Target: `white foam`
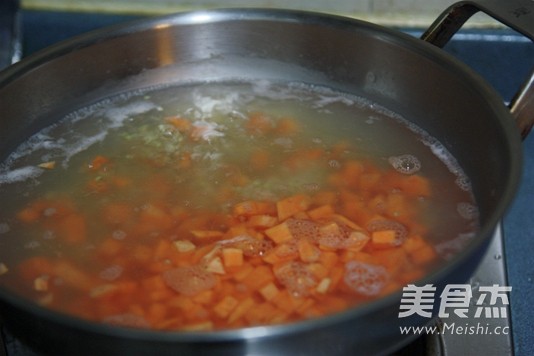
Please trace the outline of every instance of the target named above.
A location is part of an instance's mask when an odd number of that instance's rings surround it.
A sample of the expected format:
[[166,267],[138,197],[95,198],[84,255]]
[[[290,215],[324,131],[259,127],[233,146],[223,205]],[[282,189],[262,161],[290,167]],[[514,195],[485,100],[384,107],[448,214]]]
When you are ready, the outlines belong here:
[[[110,130],[120,128],[128,118],[159,108],[159,107],[152,103],[147,101],[137,101],[121,107],[104,108],[100,105],[91,106],[92,111],[88,109],[68,115],[57,123],[46,128],[31,137],[25,142],[19,146],[17,150],[12,153],[5,162],[0,169],[0,185],[23,181],[30,178],[35,178],[42,174],[43,170],[36,167],[30,166],[14,169],[12,168],[17,162],[29,157],[36,152],[45,151],[41,156],[49,160],[57,160],[62,161],[62,166],[66,168],[72,157],[81,152],[86,150],[95,144],[104,140]],[[107,119],[103,124],[99,132],[91,136],[79,136],[78,130],[72,130],[59,139],[53,139],[52,134],[57,128],[68,120],[69,125],[73,125],[83,119],[91,116],[90,113],[99,113]]]
[[16,182],[20,182],[31,178],[35,178],[41,175],[44,170],[40,168],[32,166],[27,166],[25,167],[19,168],[12,170],[0,171],[0,185],[7,184],[15,183]]
[[104,114],[110,121],[109,129],[118,128],[122,126],[125,120],[135,115],[142,114],[154,109],[158,109],[160,107],[151,102],[143,101],[139,101],[128,104],[122,107],[116,107],[105,110]]

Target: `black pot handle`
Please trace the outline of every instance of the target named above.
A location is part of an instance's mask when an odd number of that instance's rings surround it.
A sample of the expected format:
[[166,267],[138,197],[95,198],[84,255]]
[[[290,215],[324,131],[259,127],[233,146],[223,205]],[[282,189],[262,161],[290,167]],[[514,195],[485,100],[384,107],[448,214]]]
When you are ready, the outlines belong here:
[[0,70],[16,62],[20,59],[21,55],[20,26],[19,9],[19,0],[0,0]]
[[[477,12],[481,11],[492,17],[503,24],[513,29],[534,41],[534,0],[475,0],[473,1],[464,1],[454,4],[444,11],[421,37],[422,39],[439,47],[443,47],[470,17]],[[528,79],[521,87],[512,100],[509,105],[510,110],[516,120],[523,139],[527,136],[534,124],[534,69]]]

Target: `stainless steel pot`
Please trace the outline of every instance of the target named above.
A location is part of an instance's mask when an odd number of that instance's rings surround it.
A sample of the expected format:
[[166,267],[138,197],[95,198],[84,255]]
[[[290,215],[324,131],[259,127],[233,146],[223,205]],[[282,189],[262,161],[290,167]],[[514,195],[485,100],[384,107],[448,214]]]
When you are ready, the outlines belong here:
[[[94,32],[59,44],[30,57],[0,73],[0,160],[32,133],[69,113],[106,97],[131,90],[164,84],[232,80],[236,79],[249,80],[298,81],[320,85],[366,97],[409,119],[442,142],[457,159],[471,180],[480,211],[481,229],[470,245],[454,259],[418,283],[432,283],[440,288],[451,283],[464,283],[476,267],[498,222],[514,196],[521,171],[521,139],[510,111],[486,82],[468,68],[435,46],[396,31],[353,19],[295,11],[240,9],[187,13],[144,20],[121,26]],[[18,336],[38,349],[55,354],[214,354],[332,355],[388,353],[409,342],[411,338],[398,332],[401,325],[421,325],[429,321],[421,317],[398,318],[400,292],[361,307],[323,318],[282,326],[260,327],[218,332],[180,333],[133,330],[88,322],[53,312],[21,299],[7,290],[0,289],[0,316],[4,324]],[[533,38],[532,0],[501,3],[490,0],[479,6],[471,2],[452,6],[423,37],[442,45],[468,16],[480,8]],[[532,111],[532,92],[529,80],[512,105],[514,113],[521,118],[521,130],[526,133],[533,120],[526,114]],[[518,12],[525,21],[517,21],[512,11],[520,6],[531,10]]]

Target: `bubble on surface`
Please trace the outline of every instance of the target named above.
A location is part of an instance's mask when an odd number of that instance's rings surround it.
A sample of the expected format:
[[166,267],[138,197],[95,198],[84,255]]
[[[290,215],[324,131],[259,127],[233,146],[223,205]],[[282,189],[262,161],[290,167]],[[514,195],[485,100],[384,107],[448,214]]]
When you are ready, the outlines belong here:
[[110,281],[116,280],[118,278],[122,275],[124,268],[118,265],[113,265],[103,270],[99,273],[99,277],[105,280]]
[[24,167],[12,170],[0,168],[0,185],[13,183],[17,182],[24,181],[31,178],[36,178],[42,174],[44,170],[36,167],[28,166],[29,167]]
[[455,182],[456,184],[461,190],[466,191],[470,191],[471,189],[471,184],[470,180],[466,175],[462,174],[458,174],[456,179]]
[[298,262],[289,262],[275,270],[275,275],[278,281],[287,288],[288,292],[295,297],[303,297],[308,295],[311,287],[316,286],[317,282],[310,271],[306,268],[306,264]]
[[35,249],[41,246],[41,244],[40,242],[35,240],[32,240],[28,242],[24,245],[24,248],[29,249]]
[[301,239],[305,240],[314,241],[318,238],[320,234],[319,229],[319,224],[309,220],[299,219],[288,219],[286,223],[287,223],[289,229],[295,240],[301,240]]
[[478,209],[474,204],[466,202],[461,202],[457,204],[457,210],[459,214],[462,218],[470,220],[478,218],[479,213]]
[[347,286],[357,293],[366,296],[374,296],[379,294],[386,284],[389,278],[389,275],[386,269],[382,266],[369,264],[357,261],[350,261],[346,263],[345,268],[344,280]]
[[263,240],[259,239],[246,235],[240,235],[231,239],[223,240],[219,241],[218,244],[226,247],[230,247],[237,248],[242,250],[245,256],[262,256],[273,248],[273,243],[269,240]]
[[123,240],[125,239],[127,235],[125,231],[121,230],[114,230],[112,234],[112,238],[116,240]]
[[54,231],[50,230],[45,230],[42,236],[44,240],[51,240],[55,239],[56,235]]
[[413,174],[417,172],[421,169],[421,164],[418,158],[414,156],[409,154],[397,156],[392,156],[388,158],[388,162],[391,164],[394,169],[401,173],[406,174]]
[[396,246],[400,246],[408,236],[408,231],[406,227],[402,224],[396,221],[392,220],[382,219],[377,220],[373,220],[367,224],[367,230],[372,233],[372,232],[390,230],[394,230],[396,233],[396,239],[394,245]]
[[193,296],[214,286],[216,282],[215,276],[200,266],[188,266],[186,267],[180,267],[168,270],[162,273],[164,280],[167,285],[174,290],[187,296]]
[[333,160],[329,160],[328,164],[330,168],[337,169],[341,168],[341,163],[337,160],[331,159]]

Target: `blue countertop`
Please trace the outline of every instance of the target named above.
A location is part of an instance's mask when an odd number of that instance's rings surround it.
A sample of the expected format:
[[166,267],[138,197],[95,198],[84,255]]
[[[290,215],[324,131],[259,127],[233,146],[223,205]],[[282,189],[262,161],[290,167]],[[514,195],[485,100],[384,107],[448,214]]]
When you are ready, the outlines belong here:
[[[534,262],[534,216],[531,206],[534,199],[534,155],[528,153],[534,151],[534,133],[524,141],[524,176],[516,198],[504,220],[505,247],[509,284],[513,289],[511,295],[511,307],[514,349],[517,355],[534,355],[534,306],[530,304],[534,299]],[[480,72],[501,94],[508,101],[534,65],[534,45],[508,30],[481,30],[464,33],[452,42],[446,49]],[[23,48],[24,56],[56,42],[93,29],[133,19],[134,16],[22,11]]]

